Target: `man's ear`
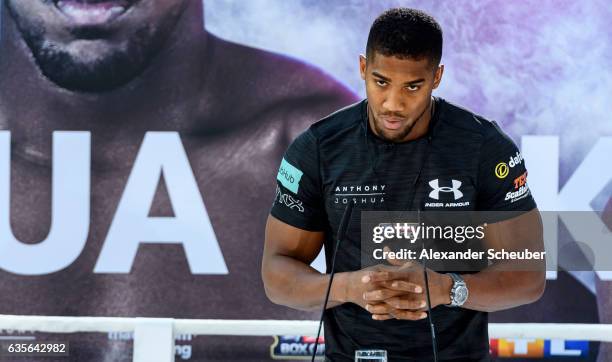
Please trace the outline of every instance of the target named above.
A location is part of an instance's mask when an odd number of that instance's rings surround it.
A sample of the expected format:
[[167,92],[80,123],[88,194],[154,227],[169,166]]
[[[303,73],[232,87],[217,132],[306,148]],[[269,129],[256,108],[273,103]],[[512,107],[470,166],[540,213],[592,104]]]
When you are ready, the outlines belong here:
[[444,65],[442,64],[440,64],[437,68],[434,75],[434,80],[433,89],[436,89],[439,85],[442,79],[443,74],[444,70]]
[[360,74],[362,79],[365,80],[366,72],[366,59],[365,55],[361,54],[360,54],[359,58],[359,62]]

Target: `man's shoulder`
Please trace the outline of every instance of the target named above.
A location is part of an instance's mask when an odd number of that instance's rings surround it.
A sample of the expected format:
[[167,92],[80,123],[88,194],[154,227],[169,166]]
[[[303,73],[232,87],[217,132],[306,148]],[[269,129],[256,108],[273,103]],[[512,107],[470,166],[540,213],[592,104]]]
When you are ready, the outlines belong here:
[[361,126],[364,121],[363,115],[365,104],[365,100],[362,100],[344,107],[324,117],[310,126],[309,131],[320,141],[325,141],[332,137],[342,136],[343,132],[350,131]]
[[347,139],[354,135],[356,128],[360,127],[362,119],[361,114],[364,101],[360,101],[340,109],[326,116],[310,125],[309,127],[299,133],[294,139],[290,148],[294,154],[316,152],[316,148],[324,147],[328,145],[334,147],[338,146],[338,139]]
[[441,123],[446,125],[454,131],[457,131],[475,134],[481,136],[483,141],[488,139],[500,137],[510,139],[502,130],[496,121],[487,118],[467,108],[441,98],[439,98],[442,108],[440,119]]
[[214,42],[214,71],[209,82],[222,86],[225,97],[232,97],[235,104],[240,104],[232,112],[240,113],[240,119],[252,119],[262,117],[265,122],[271,120],[286,123],[289,128],[288,133],[294,136],[309,125],[327,114],[356,100],[356,96],[346,86],[316,67],[291,57],[222,40],[211,35]]

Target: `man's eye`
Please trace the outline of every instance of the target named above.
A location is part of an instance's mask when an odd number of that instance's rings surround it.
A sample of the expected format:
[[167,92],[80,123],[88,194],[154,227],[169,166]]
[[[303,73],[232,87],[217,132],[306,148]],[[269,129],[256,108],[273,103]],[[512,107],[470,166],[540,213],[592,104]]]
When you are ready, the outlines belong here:
[[417,91],[420,87],[421,86],[415,85],[410,85],[405,88],[409,90],[410,91]]
[[377,85],[382,86],[386,86],[387,84],[387,82],[383,80],[377,80],[375,81]]

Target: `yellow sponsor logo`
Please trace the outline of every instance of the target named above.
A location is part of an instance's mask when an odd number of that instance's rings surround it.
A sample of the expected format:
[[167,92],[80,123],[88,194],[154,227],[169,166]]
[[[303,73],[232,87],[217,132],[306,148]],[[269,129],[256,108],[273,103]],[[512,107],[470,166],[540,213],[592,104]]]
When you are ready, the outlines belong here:
[[497,164],[495,168],[495,174],[497,178],[502,179],[506,178],[507,177],[509,173],[509,169],[508,165],[504,162],[501,162]]

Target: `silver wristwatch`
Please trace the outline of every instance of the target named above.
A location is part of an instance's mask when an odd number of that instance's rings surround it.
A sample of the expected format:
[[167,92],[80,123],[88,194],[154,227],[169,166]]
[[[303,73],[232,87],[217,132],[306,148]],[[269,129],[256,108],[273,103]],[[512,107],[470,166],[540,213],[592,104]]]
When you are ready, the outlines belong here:
[[467,301],[469,293],[466,283],[460,275],[453,273],[446,273],[451,277],[453,281],[453,285],[450,292],[450,297],[451,303],[445,306],[452,307],[459,307],[463,305]]

